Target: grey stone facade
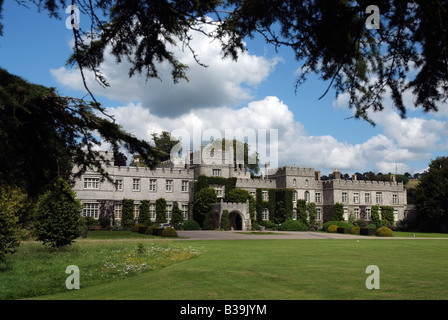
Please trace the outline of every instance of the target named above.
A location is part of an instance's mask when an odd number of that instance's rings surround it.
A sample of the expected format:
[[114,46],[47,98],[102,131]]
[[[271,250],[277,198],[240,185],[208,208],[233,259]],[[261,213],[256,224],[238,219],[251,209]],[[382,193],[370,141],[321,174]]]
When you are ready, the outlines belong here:
[[[121,200],[126,199],[134,199],[135,209],[135,218],[138,219],[138,205],[143,200],[149,200],[151,204],[150,213],[153,220],[155,220],[155,200],[163,197],[167,202],[168,218],[173,201],[177,202],[184,215],[184,219],[192,219],[192,204],[194,193],[194,181],[201,175],[226,177],[237,177],[236,187],[247,190],[255,197],[256,189],[260,188],[264,189],[287,188],[293,189],[293,207],[295,208],[298,199],[304,199],[308,202],[316,202],[317,220],[324,222],[331,219],[330,212],[334,204],[340,201],[344,206],[345,220],[352,214],[355,219],[360,218],[370,221],[370,210],[373,205],[382,205],[393,206],[395,211],[395,222],[403,219],[407,204],[406,193],[403,184],[394,181],[388,182],[345,180],[341,179],[338,170],[334,170],[334,179],[322,181],[320,177],[320,172],[313,169],[287,166],[275,169],[266,170],[266,174],[260,179],[251,179],[243,164],[229,160],[234,158],[232,152],[200,158],[202,150],[194,152],[188,152],[185,161],[178,162],[174,165],[169,162],[153,170],[142,167],[124,167],[110,166],[106,169],[116,184],[106,181],[101,181],[101,177],[94,171],[88,172],[75,182],[74,190],[84,206],[83,214],[97,218],[104,215],[109,215],[113,208],[115,219],[120,220],[121,216]],[[235,203],[233,207],[221,202],[217,207],[221,214],[223,208],[239,213],[243,222],[243,229],[250,230],[250,220],[247,209],[241,209]],[[222,197],[224,193],[224,186],[213,186],[217,192],[218,197]],[[112,152],[104,152],[112,161]],[[105,202],[109,209],[105,212]]]

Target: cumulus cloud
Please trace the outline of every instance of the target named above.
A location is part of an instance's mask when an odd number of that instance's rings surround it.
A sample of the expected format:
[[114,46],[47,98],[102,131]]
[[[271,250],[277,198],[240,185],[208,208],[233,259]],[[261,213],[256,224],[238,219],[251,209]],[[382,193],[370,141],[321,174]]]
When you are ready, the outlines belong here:
[[[176,117],[163,117],[153,114],[140,104],[130,104],[116,108],[108,108],[107,112],[114,115],[118,123],[122,125],[124,129],[133,133],[138,137],[144,139],[151,139],[151,133],[155,132],[159,133],[163,131],[176,132],[188,131],[189,142],[191,147],[209,143],[210,136],[206,133],[217,133],[224,137],[227,130],[231,130],[235,133],[239,129],[248,132],[255,132],[258,138],[263,138],[263,133],[273,129],[278,133],[278,142],[267,137],[266,144],[252,145],[251,151],[261,151],[260,158],[262,166],[268,161],[279,166],[295,164],[302,167],[311,167],[321,171],[325,174],[336,168],[346,172],[363,172],[371,170],[378,172],[394,172],[396,167],[400,168],[400,172],[412,171],[419,171],[419,168],[413,168],[405,163],[425,159],[430,156],[428,150],[406,148],[400,145],[398,141],[384,134],[378,134],[361,143],[356,144],[340,141],[331,135],[313,136],[307,135],[304,125],[294,115],[286,104],[277,97],[269,96],[261,100],[249,102],[246,106],[236,109],[225,107],[194,110]],[[277,150],[277,164],[272,154],[269,150]]]
[[[433,153],[441,153],[448,148],[448,116],[446,104],[440,105],[437,113],[425,113],[421,110],[415,107],[414,102],[415,98],[411,92],[406,92],[403,97],[404,103],[408,110],[407,115],[403,120],[395,108],[394,109],[388,90],[383,97],[383,103],[384,109],[379,112],[368,111],[368,115],[376,124],[382,134],[374,137],[363,143],[365,149],[370,151],[373,156],[372,161],[376,161],[375,165],[378,171],[387,172],[393,172],[395,165],[401,168],[400,172],[411,171],[422,171],[417,168],[412,168],[406,164],[415,161],[422,161],[429,162]],[[341,94],[337,99],[333,101],[333,106],[337,109],[348,108],[348,94]],[[378,159],[375,155],[381,155]]]
[[[125,62],[117,65],[113,57],[107,54],[101,68],[110,84],[110,88],[103,88],[97,85],[91,73],[87,78],[88,85],[94,93],[122,103],[121,107],[108,107],[107,112],[115,116],[116,121],[127,131],[142,139],[151,140],[151,134],[164,131],[189,133],[190,146],[198,147],[196,133],[204,134],[199,143],[210,138],[206,133],[219,132],[223,138],[227,130],[238,130],[257,132],[259,138],[270,130],[276,130],[278,141],[273,141],[274,135],[270,136],[264,141],[259,140],[257,146],[251,146],[251,150],[260,152],[261,164],[274,158],[269,151],[278,151],[278,156],[274,166],[293,165],[316,168],[325,174],[336,168],[346,172],[363,172],[371,170],[378,172],[394,172],[396,166],[402,172],[422,171],[409,165],[412,161],[428,162],[434,150],[448,150],[447,107],[441,108],[435,118],[414,116],[413,97],[409,92],[403,97],[411,113],[403,120],[393,108],[390,99],[384,98],[385,109],[381,112],[368,114],[377,123],[378,133],[359,143],[351,143],[330,135],[308,135],[304,124],[278,96],[268,96],[254,101],[253,95],[257,88],[274,70],[280,59],[271,59],[243,52],[238,61],[221,59],[221,46],[199,33],[193,35],[192,47],[196,50],[199,60],[209,67],[205,68],[196,63],[190,52],[176,48],[178,60],[190,66],[188,73],[189,82],[172,83],[169,65],[160,63],[161,81],[137,75],[131,78],[127,77],[129,66]],[[69,70],[62,67],[50,71],[60,84],[72,89],[85,91],[78,70]],[[347,108],[348,96],[343,94],[333,101],[334,108]]]
[[[189,66],[187,73],[188,81],[181,80],[176,84],[172,83],[171,68],[167,62],[159,64],[160,79],[146,79],[145,75],[136,74],[131,78],[127,77],[130,64],[125,61],[117,65],[114,57],[108,54],[100,68],[111,86],[107,88],[103,88],[96,83],[92,74],[87,71],[87,84],[94,93],[125,104],[138,101],[146,108],[151,108],[151,112],[159,116],[176,116],[187,113],[193,109],[229,106],[234,107],[253,98],[252,94],[254,89],[269,76],[275,67],[279,60],[275,59],[269,60],[262,56],[253,55],[246,52],[242,53],[237,61],[222,58],[220,42],[213,41],[203,34],[196,31],[192,36],[191,46],[195,51],[199,61],[208,67],[199,65],[189,50],[183,50],[180,44],[171,48],[180,62]],[[78,70],[62,67],[51,70],[51,74],[60,84],[72,89],[84,90],[80,75]],[[203,28],[205,32],[211,32],[214,27],[206,24]]]

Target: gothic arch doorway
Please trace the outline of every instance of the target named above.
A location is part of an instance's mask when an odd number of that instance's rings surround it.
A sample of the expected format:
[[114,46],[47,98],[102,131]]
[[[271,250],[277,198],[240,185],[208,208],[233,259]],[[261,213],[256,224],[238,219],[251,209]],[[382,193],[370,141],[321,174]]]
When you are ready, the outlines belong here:
[[233,227],[233,230],[243,230],[243,217],[241,212],[237,211],[231,211],[229,214],[229,219],[231,230]]

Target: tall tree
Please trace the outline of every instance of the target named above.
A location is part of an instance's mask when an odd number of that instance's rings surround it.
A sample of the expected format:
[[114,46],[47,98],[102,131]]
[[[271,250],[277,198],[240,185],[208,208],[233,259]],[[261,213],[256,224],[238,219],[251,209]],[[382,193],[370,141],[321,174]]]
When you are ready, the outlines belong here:
[[114,155],[114,166],[124,166],[124,168],[127,164],[127,157],[121,152],[115,152]]
[[427,231],[441,231],[448,232],[448,157],[439,157],[429,163],[429,168],[422,177],[419,184],[416,186],[415,199],[415,203],[417,207],[420,222],[426,225],[432,229]]
[[174,201],[173,204],[172,213],[172,217],[170,223],[175,229],[179,229],[181,226],[184,220],[182,213],[182,212],[179,207],[178,202]]
[[[159,78],[159,63],[165,62],[169,64],[174,82],[187,78],[188,66],[176,58],[172,45],[179,44],[190,50],[196,61],[201,64],[200,57],[191,46],[192,33],[199,32],[221,41],[223,55],[236,59],[245,48],[244,39],[259,36],[277,48],[282,46],[292,49],[300,66],[300,73],[296,83],[296,89],[313,73],[329,83],[326,93],[330,87],[334,87],[336,94],[345,93],[349,94],[349,107],[356,110],[355,117],[371,121],[366,111],[383,109],[382,97],[388,91],[397,109],[405,116],[407,107],[402,96],[410,91],[416,95],[415,104],[426,111],[437,110],[439,103],[448,99],[448,5],[446,0],[308,0],[304,1],[286,0],[270,1],[236,0],[168,1],[152,0],[148,1],[102,0],[28,0],[56,17],[70,4],[78,7],[85,17],[89,17],[88,30],[73,28],[74,50],[69,62],[78,66],[84,80],[84,71],[89,70],[94,73],[98,82],[105,86],[109,85],[101,70],[101,65],[107,52],[111,52],[118,62],[125,60],[130,62],[129,76],[144,72],[148,78]],[[209,33],[200,27],[204,24],[212,24],[217,27]],[[370,28],[371,19],[379,20],[378,28]],[[412,79],[407,79],[409,71],[415,71],[416,75]],[[16,0],[20,5],[28,2]],[[0,14],[3,2],[0,0]]]
[[332,220],[337,221],[344,221],[344,208],[342,203],[335,203],[334,207],[333,211],[334,209]]
[[165,199],[163,198],[158,198],[156,201],[156,224],[168,222],[167,221],[167,210],[166,205],[167,203]]
[[156,147],[160,153],[160,161],[165,161],[170,159],[171,152],[174,146],[179,142],[176,138],[172,137],[170,132],[164,131],[159,135],[158,133],[153,133],[152,136]]
[[210,148],[210,151],[220,150],[226,152],[229,148],[233,148],[233,161],[238,162],[243,162],[245,167],[251,174],[251,175],[255,175],[259,173],[259,156],[257,152],[251,152],[250,150],[251,146],[246,142],[235,139],[230,140],[225,138],[223,139],[218,139],[214,140],[208,148]]
[[22,226],[20,222],[20,217],[30,210],[31,205],[30,204],[27,196],[20,188],[7,186],[0,186],[0,263],[4,262],[7,254],[14,253],[20,244],[22,234],[21,230]]
[[138,222],[146,226],[150,226],[151,225],[150,212],[150,201],[148,200],[142,200],[140,203],[139,209],[139,213]]
[[5,69],[0,69],[0,164],[0,184],[16,185],[21,187],[32,197],[36,198],[50,185],[58,178],[68,179],[72,173],[72,168],[75,167],[75,176],[80,176],[90,168],[95,168],[106,178],[110,178],[103,165],[108,161],[95,147],[102,140],[109,143],[116,154],[121,146],[131,151],[139,153],[150,166],[154,166],[158,161],[158,153],[148,142],[138,139],[126,132],[110,118],[100,114],[105,111],[97,104],[74,98],[60,96],[55,89],[29,83],[21,78],[10,74]]
[[130,199],[123,199],[122,202],[122,209],[121,226],[125,229],[131,229],[134,225],[134,220],[135,222],[134,215],[134,200]]
[[213,204],[217,202],[217,198],[216,193],[214,189],[210,187],[205,187],[195,193],[194,197],[193,208],[193,217],[196,222],[202,227],[207,216],[213,209]]
[[297,220],[301,222],[305,225],[308,226],[309,222],[308,220],[307,205],[306,200],[302,199],[298,199],[297,202],[296,209],[297,207]]
[[309,227],[314,227],[316,224],[317,213],[316,208],[316,204],[313,202],[306,204],[306,206],[308,214],[309,223]]
[[381,219],[379,211],[379,206],[375,205],[373,205],[371,209],[371,223],[375,225],[377,228],[381,227]]

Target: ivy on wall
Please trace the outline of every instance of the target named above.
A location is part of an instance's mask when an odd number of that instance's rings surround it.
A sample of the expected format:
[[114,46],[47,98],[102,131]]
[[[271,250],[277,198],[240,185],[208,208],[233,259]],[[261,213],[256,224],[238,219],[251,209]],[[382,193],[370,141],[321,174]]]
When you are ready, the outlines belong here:
[[[256,213],[257,221],[262,221],[262,212],[265,207],[269,210],[269,220],[277,224],[285,221],[289,218],[292,218],[293,210],[293,189],[276,189],[256,188]],[[268,201],[263,201],[262,192],[267,190],[268,194]]]
[[232,190],[236,187],[237,178],[235,177],[230,178],[218,177],[210,177],[203,175],[198,176],[198,181],[194,183],[194,190],[195,194],[202,189],[210,186],[211,185],[223,185],[224,187],[224,200],[225,202],[226,195]]
[[121,224],[125,229],[130,228],[134,225],[134,200],[130,199],[123,199],[122,202],[122,215]]

